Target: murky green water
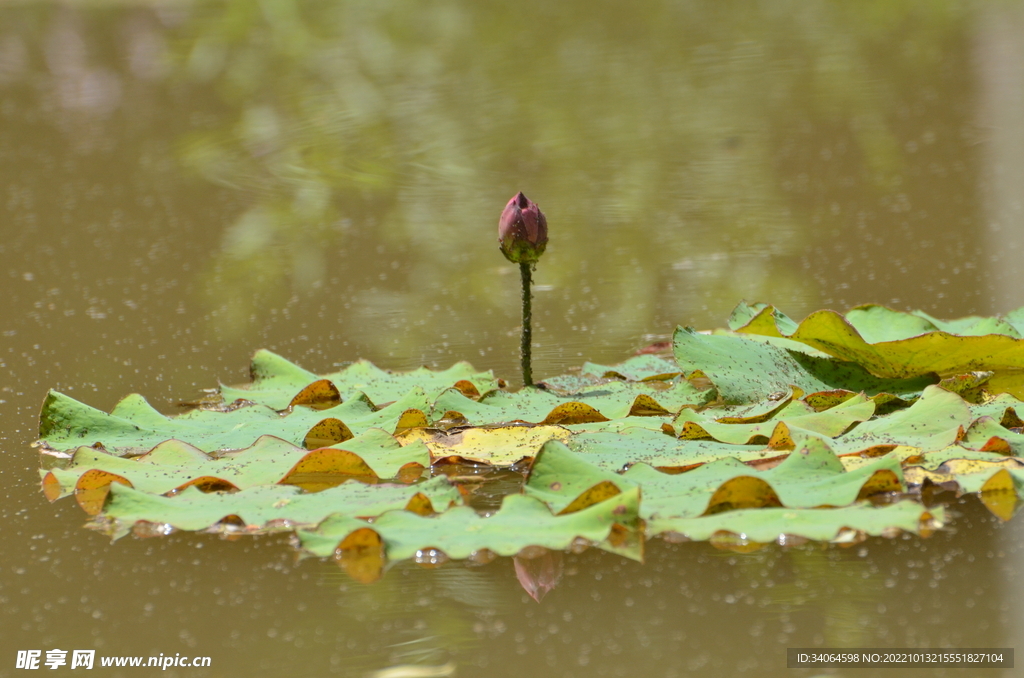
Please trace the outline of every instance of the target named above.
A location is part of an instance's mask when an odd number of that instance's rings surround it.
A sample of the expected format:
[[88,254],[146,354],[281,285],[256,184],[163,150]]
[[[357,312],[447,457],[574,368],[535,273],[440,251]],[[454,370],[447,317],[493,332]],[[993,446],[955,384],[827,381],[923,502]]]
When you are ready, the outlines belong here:
[[[105,655],[208,654],[212,669],[170,669],[165,675],[363,675],[395,664],[454,665],[459,676],[813,675],[784,667],[787,646],[1012,646],[1023,637],[1021,524],[1001,525],[973,500],[962,504],[952,530],[928,539],[874,540],[850,549],[804,547],[734,555],[702,544],[651,542],[644,566],[598,552],[564,556],[564,580],[539,606],[521,591],[509,559],[479,567],[398,565],[376,586],[356,586],[332,563],[296,561],[284,540],[229,542],[197,534],[111,543],[81,527],[85,517],[73,503],[47,504],[39,489],[32,443],[39,405],[50,386],[102,408],[135,391],[166,411],[218,382],[243,382],[251,351],[266,346],[318,372],[361,357],[399,369],[466,360],[514,381],[517,371],[518,278],[496,249],[497,214],[518,189],[539,203],[550,218],[551,242],[537,273],[534,370],[541,378],[589,360],[611,362],[669,334],[676,325],[720,326],[738,299],[772,301],[794,318],[816,309],[875,301],[943,316],[1003,312],[1024,304],[1024,210],[1024,8],[1014,2],[881,2],[421,3],[242,1],[221,2],[0,4],[0,418],[3,550],[0,554],[0,675],[13,675],[17,649],[96,649]],[[96,669],[114,675],[142,674],[146,669]],[[962,675],[924,670],[897,675]]]

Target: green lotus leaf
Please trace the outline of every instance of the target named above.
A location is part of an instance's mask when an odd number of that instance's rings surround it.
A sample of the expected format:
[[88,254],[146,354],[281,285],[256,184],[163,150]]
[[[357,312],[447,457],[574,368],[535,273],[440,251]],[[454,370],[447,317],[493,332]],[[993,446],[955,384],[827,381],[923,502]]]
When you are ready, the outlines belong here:
[[534,458],[524,489],[525,494],[543,501],[554,513],[570,512],[581,506],[585,506],[636,486],[634,482],[615,472],[598,467],[588,462],[584,456],[575,454],[561,441],[550,441],[543,446]]
[[650,520],[646,527],[648,536],[670,533],[696,541],[708,540],[722,533],[730,533],[750,542],[770,543],[790,535],[820,541],[843,541],[845,536],[856,539],[855,532],[873,536],[888,535],[895,529],[910,533],[927,534],[943,526],[946,519],[943,507],[926,508],[915,501],[905,500],[889,505],[877,507],[867,503],[831,509],[803,509],[779,508],[745,509],[692,518],[671,517]]
[[581,374],[632,381],[666,380],[676,376],[681,372],[679,366],[674,362],[655,355],[642,355],[633,357],[619,364],[608,366],[587,362],[582,366]]
[[688,377],[698,370],[711,381],[726,404],[739,405],[756,403],[778,393],[788,394],[794,385],[806,394],[840,389],[872,395],[887,393],[907,399],[916,398],[926,386],[938,380],[931,376],[908,379],[887,379],[875,377],[857,363],[813,356],[735,335],[713,335],[701,334],[689,329],[680,328],[675,331],[673,346],[676,360]]
[[1008,323],[1022,336],[1024,336],[1024,306],[1008,313],[1003,316],[1003,320]]
[[[579,538],[598,544],[603,548],[637,560],[642,559],[642,540],[629,540],[624,544],[618,542],[615,525],[636,531],[638,524],[639,490],[632,488],[627,491],[571,514],[556,516],[538,499],[522,495],[507,495],[497,512],[487,517],[481,516],[468,507],[456,507],[436,516],[422,517],[403,511],[393,511],[383,515],[369,526],[382,537],[388,559],[397,560],[411,558],[419,551],[430,548],[440,550],[452,559],[464,559],[481,550],[487,549],[499,555],[512,556],[530,545],[563,551]],[[315,555],[326,556],[333,554],[338,546],[355,528],[350,518],[329,517],[314,530],[299,530],[298,535],[302,548]]]
[[1005,455],[1024,456],[1024,434],[1009,430],[991,417],[983,416],[975,420],[967,429],[960,443],[965,448],[999,453]]
[[524,422],[561,425],[619,419],[633,415],[666,414],[677,412],[684,404],[699,405],[708,401],[708,395],[684,380],[667,387],[661,382],[609,382],[569,396],[560,396],[540,388],[526,388],[516,393],[496,391],[474,401],[453,388],[443,392],[435,402],[432,416],[436,421],[449,412],[457,412],[471,425],[490,425],[520,421]]
[[[261,435],[272,435],[301,446],[313,427],[330,418],[346,425],[346,437],[377,427],[394,433],[409,410],[420,412],[429,411],[431,404],[422,388],[413,388],[399,400],[379,410],[364,397],[354,397],[335,407],[324,411],[301,407],[283,415],[263,405],[251,405],[227,411],[195,410],[179,416],[165,416],[148,404],[142,396],[133,394],[120,401],[109,415],[56,392],[50,392],[43,406],[40,429],[41,443],[51,450],[65,451],[85,445],[101,444],[108,450],[123,455],[144,453],[161,442],[173,438],[187,443],[207,452],[250,447]],[[345,438],[314,445],[320,447]],[[426,423],[425,415],[421,415],[422,424]]]
[[681,474],[662,473],[645,464],[634,465],[623,476],[641,486],[643,501],[640,515],[646,520],[662,517],[696,517],[704,514],[744,508],[775,506],[802,508],[844,506],[876,493],[902,490],[902,473],[898,459],[880,458],[853,471],[847,471],[826,443],[819,439],[809,438],[776,467],[763,471],[757,471],[734,459],[722,459]]
[[861,498],[880,492],[903,491],[900,460],[884,457],[849,472],[823,440],[808,438],[775,468],[758,471],[733,458],[720,459],[681,474],[665,474],[643,463],[633,465],[622,476],[589,463],[585,455],[577,455],[560,442],[547,443],[536,457],[525,487],[526,494],[542,500],[556,513],[573,510],[578,505],[587,505],[595,496],[608,495],[639,485],[642,493],[641,516],[646,520],[662,516],[692,517],[712,512],[757,506],[781,505],[801,508],[848,505]]
[[930,386],[925,389],[921,398],[908,408],[861,424],[848,433],[829,442],[837,453],[844,454],[866,449],[873,446],[890,444],[917,447],[924,451],[938,450],[954,443],[959,437],[962,428],[969,426],[971,421],[971,412],[967,404],[957,395],[935,386]]
[[829,403],[827,407],[817,408],[799,398],[804,394],[799,389],[793,388],[789,393],[781,392],[774,393],[757,402],[740,405],[720,405],[710,409],[709,414],[714,420],[723,423],[756,423],[770,420],[776,417],[783,410],[789,408],[788,412],[796,411],[800,414],[806,414],[840,404],[857,394],[845,391],[834,399],[834,403]]
[[993,418],[1006,428],[1021,428],[1024,424],[1016,410],[1021,409],[1021,414],[1024,414],[1024,403],[1014,396],[1007,393],[1001,393],[980,404],[971,404],[970,409],[973,417],[981,417],[985,416]]
[[709,438],[722,442],[736,444],[752,444],[755,438],[769,439],[779,422],[785,422],[790,429],[797,428],[829,437],[838,436],[855,423],[866,421],[872,417],[875,411],[875,403],[861,393],[827,410],[817,412],[799,402],[772,412],[767,420],[754,423],[722,423],[706,413],[700,413],[684,408],[672,423],[679,438]]
[[304,493],[298,487],[277,485],[261,486],[231,493],[205,493],[192,486],[173,497],[164,497],[115,483],[111,487],[110,497],[104,508],[104,515],[128,527],[139,521],[170,525],[181,530],[201,530],[212,526],[229,516],[237,516],[250,532],[266,530],[273,521],[285,522],[295,525],[316,525],[332,514],[363,518],[375,517],[387,511],[404,509],[416,495],[424,495],[432,509],[443,511],[453,502],[460,502],[459,491],[442,476],[416,485],[368,484],[349,482],[315,493]]
[[[1006,318],[971,316],[950,320],[943,320],[937,319],[923,311],[915,310],[909,314],[923,319],[932,325],[935,330],[941,331],[962,336],[982,336],[990,334],[1002,334],[1016,338],[1021,338],[1020,327],[1016,326]],[[890,315],[900,313],[882,306],[860,306],[848,312],[847,316],[856,328],[869,323],[860,319],[858,315],[870,316],[874,309],[885,309],[878,315],[884,315],[886,311]],[[880,324],[875,320],[874,325]],[[1023,309],[1018,309],[1018,313]]]
[[[927,314],[905,314],[879,306],[863,306],[852,310],[845,317],[833,311],[823,310],[811,314],[794,329],[791,321],[783,321],[773,307],[764,307],[744,325],[737,328],[737,332],[780,337],[798,341],[840,359],[860,364],[872,374],[886,378],[908,378],[935,373],[945,375],[981,370],[1001,370],[1024,369],[1024,340],[1010,323],[996,319],[969,318],[942,324],[948,330],[942,332]],[[965,334],[953,334],[949,330],[956,330]]]
[[610,433],[630,431],[636,429],[662,433],[666,425],[670,425],[673,418],[672,416],[630,416],[625,418],[596,422],[588,422],[577,424],[562,424],[565,428],[576,434],[606,432]]
[[76,450],[65,467],[40,471],[45,483],[52,483],[47,493],[51,500],[71,492],[82,475],[92,469],[123,477],[137,490],[158,494],[163,494],[200,481],[205,485],[223,484],[239,489],[279,483],[289,478],[294,468],[302,471],[301,463],[306,460],[307,476],[314,472],[342,477],[370,473],[377,478],[394,478],[408,465],[425,468],[430,466],[430,453],[422,443],[403,444],[381,429],[370,429],[359,436],[327,449],[348,452],[349,458],[332,459],[323,450],[311,451],[271,436],[261,436],[252,446],[215,457],[179,440],[161,442],[145,455],[124,458],[93,447],[82,447]]
[[[773,306],[760,302],[750,304],[742,300],[733,310],[727,322],[728,329],[735,331],[748,326],[753,322],[765,323],[767,329],[775,328],[774,332],[768,331],[762,336],[774,336],[785,337],[796,331],[798,324]],[[761,332],[750,332],[761,336]]]
[[363,393],[374,403],[383,405],[399,399],[415,387],[434,395],[461,382],[468,382],[479,395],[499,388],[499,383],[490,372],[477,372],[468,362],[460,362],[445,370],[434,371],[424,367],[406,372],[393,372],[381,369],[364,360],[353,363],[336,372],[320,375],[309,372],[269,351],[261,350],[254,355],[250,369],[252,383],[243,387],[220,386],[220,394],[224,401],[229,403],[239,399],[248,400],[278,410],[286,409],[297,394],[314,381],[329,380],[340,393],[350,397],[354,391]]
[[789,452],[765,448],[765,445],[737,445],[708,440],[681,440],[662,432],[638,428],[619,431],[587,431],[576,433],[565,442],[572,451],[587,462],[601,469],[619,472],[636,463],[644,463],[656,468],[675,469],[691,467],[724,458],[732,458],[745,462],[757,462],[778,457]]

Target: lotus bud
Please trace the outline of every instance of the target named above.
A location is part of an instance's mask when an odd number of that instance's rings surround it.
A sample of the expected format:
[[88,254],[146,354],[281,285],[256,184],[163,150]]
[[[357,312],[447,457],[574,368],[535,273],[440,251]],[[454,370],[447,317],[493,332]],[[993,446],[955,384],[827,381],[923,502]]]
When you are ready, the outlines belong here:
[[536,263],[544,251],[548,240],[546,218],[537,205],[528,199],[523,193],[519,192],[506,205],[499,221],[499,240],[501,251],[508,260],[514,263]]

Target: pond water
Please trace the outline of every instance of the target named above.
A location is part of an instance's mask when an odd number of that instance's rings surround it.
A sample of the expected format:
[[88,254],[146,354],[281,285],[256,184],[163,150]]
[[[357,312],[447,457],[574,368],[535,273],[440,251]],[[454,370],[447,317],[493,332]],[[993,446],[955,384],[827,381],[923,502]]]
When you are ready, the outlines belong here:
[[[1024,636],[1022,523],[1001,523],[972,498],[955,502],[953,527],[930,538],[874,539],[853,547],[772,547],[746,554],[652,540],[643,565],[595,550],[564,556],[562,582],[538,605],[519,587],[509,558],[482,566],[398,564],[377,585],[357,585],[331,562],[300,561],[282,537],[230,541],[190,534],[112,542],[82,526],[86,518],[70,499],[49,505],[40,491],[34,449],[39,408],[49,387],[105,410],[135,391],[166,413],[215,384],[244,382],[250,354],[265,346],[318,373],[361,357],[395,370],[468,360],[516,383],[519,279],[496,249],[496,220],[507,199],[521,189],[548,214],[552,240],[536,275],[534,373],[557,375],[585,361],[617,362],[682,325],[720,327],[739,299],[771,301],[791,316],[873,302],[949,317],[1006,312],[1024,303],[1024,40],[1024,6],[1014,2],[717,2],[583,3],[226,1],[201,3],[0,3],[0,475],[4,487],[0,518],[0,676],[13,674],[18,649],[95,649],[106,655],[211,656],[211,669],[170,668],[165,675],[362,676],[396,665],[432,666],[460,676],[815,675],[786,667],[786,647],[1012,647]],[[951,670],[901,670],[898,675],[963,675]],[[859,668],[828,675],[897,675]]]

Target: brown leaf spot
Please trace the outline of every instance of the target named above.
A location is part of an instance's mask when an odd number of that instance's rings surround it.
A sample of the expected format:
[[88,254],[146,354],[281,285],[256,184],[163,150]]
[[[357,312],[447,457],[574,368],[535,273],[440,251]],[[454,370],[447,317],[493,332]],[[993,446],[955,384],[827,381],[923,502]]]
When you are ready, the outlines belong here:
[[386,560],[384,545],[380,535],[371,528],[367,527],[355,530],[342,540],[337,547],[334,556],[337,563],[353,580],[363,584],[370,584],[377,581],[381,578]]
[[179,493],[188,487],[193,486],[205,493],[216,492],[232,492],[240,490],[237,486],[230,482],[213,476],[202,476],[191,480],[174,489],[168,496]]
[[711,440],[713,438],[705,429],[695,422],[688,421],[683,423],[682,427],[678,434],[679,439],[688,440]]
[[609,421],[610,420],[591,406],[584,403],[574,401],[557,405],[540,424],[559,424],[564,425],[590,423]]
[[750,476],[739,476],[723,483],[713,494],[703,515],[710,515],[728,511],[747,508],[778,507],[783,505],[774,490],[768,483],[761,479]]
[[334,418],[326,418],[313,426],[304,437],[303,446],[307,449],[311,450],[326,447],[350,440],[354,437],[350,429],[341,420]]
[[405,510],[425,517],[430,516],[436,513],[430,499],[424,493],[420,492],[413,495],[405,507]]
[[[378,479],[376,474],[361,457],[350,451],[331,448],[324,448],[311,451],[298,461],[279,483],[295,485],[320,484],[324,483],[324,476],[345,476],[374,481]],[[337,484],[329,481],[328,485]]]
[[127,479],[121,476],[97,469],[89,469],[78,480],[75,487],[75,498],[80,507],[89,515],[98,515],[102,510],[109,493],[110,484],[114,482],[133,487]]
[[479,399],[481,395],[479,391],[473,383],[467,380],[458,380],[452,387],[461,392],[465,396],[474,400]]
[[51,503],[57,500],[61,495],[61,484],[52,472],[48,472],[44,477],[42,481],[42,488],[44,495]]
[[1003,438],[996,436],[992,436],[981,449],[981,451],[998,453],[1009,456],[1013,456],[1013,451],[1009,443]]
[[565,515],[581,510],[617,495],[622,492],[615,484],[608,480],[604,480],[593,486],[580,495],[557,515]]
[[712,534],[708,541],[711,545],[717,549],[740,553],[748,553],[757,551],[763,548],[766,544],[749,540],[735,533],[725,530],[720,530]]
[[820,412],[836,406],[844,402],[854,396],[854,392],[842,389],[835,389],[837,390],[823,391],[810,394],[805,397],[804,401],[816,411]]
[[670,412],[664,408],[653,398],[646,394],[639,394],[635,399],[630,409],[629,416],[661,416],[670,414]]
[[426,416],[420,409],[412,408],[403,412],[396,425],[395,435],[414,428],[426,428],[429,424]]
[[422,477],[424,466],[417,462],[408,462],[400,468],[395,479],[404,484],[410,484],[417,481]]
[[904,488],[898,477],[893,471],[887,469],[883,469],[875,472],[862,486],[858,494],[857,500],[863,500],[877,494],[893,492],[902,492]]
[[767,443],[767,448],[775,450],[791,450],[795,449],[795,443],[793,440],[789,429],[785,422],[779,422],[775,427],[772,434]]
[[341,404],[342,400],[340,393],[334,384],[325,378],[309,384],[293,397],[288,407],[305,406],[315,410],[322,410],[334,407]]
[[1019,428],[1024,427],[1024,421],[1022,421],[1015,411],[1014,407],[1007,407],[1001,419],[1000,424],[1005,428],[1011,429],[1012,428]]

